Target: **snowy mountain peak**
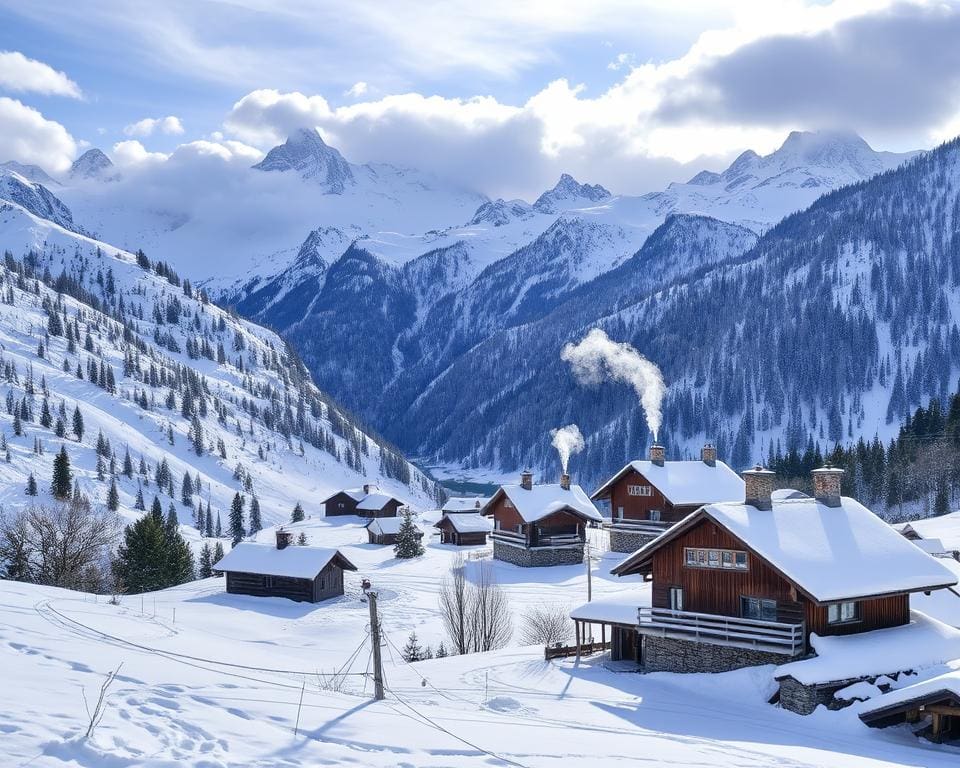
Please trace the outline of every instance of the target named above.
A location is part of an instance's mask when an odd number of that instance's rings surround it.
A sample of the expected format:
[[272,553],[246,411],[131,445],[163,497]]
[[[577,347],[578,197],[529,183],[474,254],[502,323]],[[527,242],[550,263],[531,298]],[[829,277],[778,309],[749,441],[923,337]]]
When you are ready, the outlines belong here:
[[611,193],[600,185],[580,184],[570,174],[564,173],[553,188],[545,192],[538,198],[533,207],[541,212],[552,213],[563,207],[570,207],[570,203],[581,204],[585,202],[597,202],[611,197]]
[[110,171],[113,167],[113,163],[106,154],[97,148],[91,148],[74,161],[69,171],[69,178],[74,179],[90,179],[95,178],[104,179],[109,177]]
[[31,214],[59,225],[67,230],[75,230],[72,212],[61,200],[43,185],[32,181],[17,172],[5,167],[0,167],[0,205],[5,201],[21,207]]
[[60,186],[58,182],[46,173],[43,169],[36,165],[22,163],[15,161],[7,161],[0,164],[0,176],[5,171],[13,172],[19,175],[29,182],[42,184],[48,186]]
[[267,171],[296,171],[304,179],[314,180],[326,188],[327,193],[338,194],[343,192],[346,186],[355,182],[354,174],[351,166],[336,149],[326,144],[315,129],[299,129],[290,135],[284,144],[271,149],[262,161],[252,167],[258,170]]
[[495,227],[503,226],[515,220],[529,217],[532,213],[532,207],[524,201],[520,200],[507,201],[501,198],[496,200],[485,202],[478,208],[468,224],[473,225],[489,224]]

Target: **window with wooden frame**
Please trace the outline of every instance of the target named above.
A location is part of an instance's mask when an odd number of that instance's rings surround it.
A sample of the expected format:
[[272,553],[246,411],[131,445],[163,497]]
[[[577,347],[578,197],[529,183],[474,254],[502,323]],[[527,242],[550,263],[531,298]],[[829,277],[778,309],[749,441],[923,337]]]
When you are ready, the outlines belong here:
[[827,610],[828,624],[840,624],[856,622],[860,620],[860,616],[859,603],[855,601],[847,601],[828,605]]
[[648,519],[651,521],[661,521],[661,510],[657,509],[652,509],[648,511]]
[[777,617],[777,604],[775,600],[769,599],[746,596],[741,596],[740,600],[741,608],[741,617],[747,619],[766,621],[776,621]]
[[629,496],[644,497],[653,497],[653,487],[649,485],[631,484],[627,484],[627,492]]
[[514,508],[514,506],[512,502],[509,498],[505,498],[503,504],[505,508]]
[[748,569],[747,553],[742,551],[708,548],[696,548],[686,547],[684,551],[684,564],[688,567],[736,570],[744,571]]

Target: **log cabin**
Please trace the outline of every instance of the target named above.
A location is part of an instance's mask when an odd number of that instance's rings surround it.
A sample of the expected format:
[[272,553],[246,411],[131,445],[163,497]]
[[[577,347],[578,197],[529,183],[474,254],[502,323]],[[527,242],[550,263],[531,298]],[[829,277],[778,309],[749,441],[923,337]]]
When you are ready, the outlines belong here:
[[664,446],[654,444],[650,449],[649,459],[630,462],[597,489],[591,496],[592,501],[609,503],[611,519],[610,529],[610,551],[630,553],[642,547],[704,504],[743,499],[744,488],[742,479],[724,462],[717,460],[715,447],[708,443],[701,449],[701,460],[667,461]]
[[344,594],[344,570],[358,570],[339,550],[292,544],[292,533],[278,529],[276,536],[276,545],[247,542],[239,543],[214,566],[214,570],[226,573],[226,590],[229,594],[248,595],[263,597],[281,597],[296,601],[314,603]]
[[441,543],[457,546],[481,546],[486,544],[488,536],[492,529],[492,524],[489,519],[479,514],[454,513],[445,515],[433,525],[440,531]]
[[[650,585],[649,606],[637,606],[637,623],[627,628],[608,622],[623,658],[634,658],[645,671],[718,672],[759,664],[784,664],[810,653],[810,636],[853,635],[910,623],[910,594],[954,586],[958,579],[942,564],[909,542],[856,500],[840,496],[841,469],[825,468],[813,471],[815,495],[778,498],[773,495],[773,473],[758,467],[744,472],[745,501],[705,505],[617,565],[611,572],[618,576],[641,575]],[[617,640],[616,634],[628,630],[630,634]]]
[[366,483],[360,488],[340,490],[323,501],[325,517],[348,515],[355,515],[370,518],[397,517],[399,510],[403,505],[402,501],[379,491],[376,487]]
[[563,474],[558,484],[534,484],[532,472],[524,471],[519,484],[501,486],[481,510],[482,515],[493,519],[493,558],[524,567],[578,564],[583,561],[587,525],[602,523],[602,516],[579,485],[571,485],[569,474]]
[[[403,522],[403,517],[389,517],[385,518],[374,518],[365,526],[368,534],[368,542],[372,544],[385,545],[395,545],[397,542],[397,535]],[[422,529],[416,527],[417,537],[422,539],[424,533]]]

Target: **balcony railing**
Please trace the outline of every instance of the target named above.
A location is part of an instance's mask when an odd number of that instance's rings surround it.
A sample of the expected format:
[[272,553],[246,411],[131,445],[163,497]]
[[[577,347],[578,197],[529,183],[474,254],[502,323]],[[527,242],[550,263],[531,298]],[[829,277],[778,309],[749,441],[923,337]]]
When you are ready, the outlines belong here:
[[645,520],[646,519],[613,518],[611,522],[611,526],[624,530],[628,530],[632,532],[654,534],[658,535],[670,529],[674,524],[673,522]]
[[526,544],[526,536],[525,534],[503,529],[495,529],[491,534],[493,538],[509,541],[517,543]]
[[571,534],[556,534],[552,535],[544,534],[539,534],[536,536],[532,546],[537,547],[564,546],[584,543],[584,538],[578,534],[575,533]]
[[660,608],[640,607],[638,611],[639,630],[641,634],[733,647],[773,652],[793,656],[803,653],[805,649],[805,633],[803,624],[792,624]]

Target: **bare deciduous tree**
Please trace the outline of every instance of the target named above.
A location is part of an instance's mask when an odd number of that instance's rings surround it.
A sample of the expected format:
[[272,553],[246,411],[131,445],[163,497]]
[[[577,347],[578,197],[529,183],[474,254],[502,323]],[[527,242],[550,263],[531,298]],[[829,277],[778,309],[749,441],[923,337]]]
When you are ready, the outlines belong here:
[[462,654],[469,652],[471,648],[469,609],[469,592],[465,569],[465,562],[462,554],[458,553],[453,560],[450,572],[442,584],[440,595],[440,607],[445,627],[455,653]]
[[481,563],[478,569],[476,581],[472,582],[467,578],[466,565],[462,555],[458,554],[453,562],[450,573],[444,581],[440,595],[440,605],[445,627],[455,652],[461,654],[502,648],[509,640],[513,632],[512,619],[505,592],[496,582],[492,566],[488,563]]
[[8,577],[18,580],[73,589],[96,591],[108,586],[109,573],[108,552],[116,543],[120,528],[119,519],[115,514],[102,509],[93,509],[84,501],[71,500],[50,506],[42,505],[31,506],[12,514],[0,513],[0,561],[6,561]]
[[560,605],[545,605],[531,608],[524,615],[521,621],[520,640],[525,645],[543,645],[547,646],[566,643],[570,638],[572,623],[566,610]]

